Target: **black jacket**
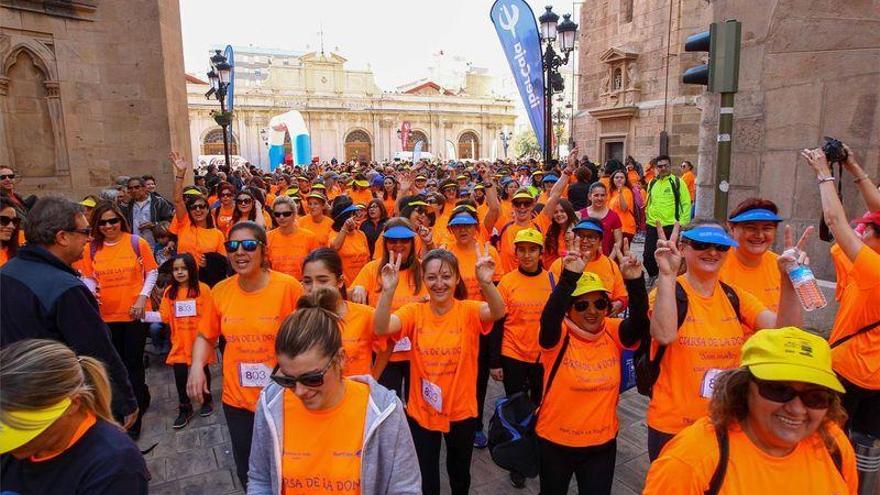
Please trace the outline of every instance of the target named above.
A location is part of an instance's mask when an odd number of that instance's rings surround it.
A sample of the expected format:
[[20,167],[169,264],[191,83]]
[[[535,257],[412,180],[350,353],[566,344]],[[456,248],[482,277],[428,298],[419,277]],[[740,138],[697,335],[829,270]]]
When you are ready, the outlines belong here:
[[[158,194],[150,194],[150,222],[157,223],[163,221],[170,221],[174,218],[175,209],[173,205]],[[134,202],[132,199],[128,204],[121,207],[132,232],[137,232],[136,226],[132,225],[133,221],[133,208]]]
[[100,316],[97,301],[72,268],[44,248],[25,246],[0,270],[0,347],[17,341],[30,338],[50,339],[59,341],[70,347],[76,354],[90,356],[101,360],[105,365],[111,381],[112,393],[112,407],[114,416],[121,418],[136,411],[137,405],[126,370],[110,339],[109,328]]

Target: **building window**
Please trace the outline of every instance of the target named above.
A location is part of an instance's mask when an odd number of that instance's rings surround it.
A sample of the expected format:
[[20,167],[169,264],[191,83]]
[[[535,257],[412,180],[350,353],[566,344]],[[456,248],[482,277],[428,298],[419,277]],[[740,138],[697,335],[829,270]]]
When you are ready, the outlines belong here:
[[422,150],[426,152],[430,150],[429,142],[427,137],[422,131],[414,130],[410,134],[405,151],[413,151],[415,144],[419,141],[423,141]]
[[622,68],[618,66],[618,67],[614,68],[613,72],[611,88],[612,91],[617,91],[621,90],[623,86],[622,75]]
[[479,139],[475,133],[471,131],[467,131],[460,136],[458,144],[458,155],[460,159],[478,159],[480,151],[479,146]]
[[[202,146],[202,155],[224,155],[223,140],[223,133],[222,129],[218,128],[212,130],[205,135]],[[237,141],[230,131],[229,136],[229,149],[230,155],[238,155]]]
[[628,23],[632,21],[633,11],[633,0],[620,0],[620,19],[622,23]]
[[366,161],[370,160],[372,156],[371,141],[369,135],[362,130],[354,130],[346,136],[344,146],[346,161],[354,160],[361,161]]

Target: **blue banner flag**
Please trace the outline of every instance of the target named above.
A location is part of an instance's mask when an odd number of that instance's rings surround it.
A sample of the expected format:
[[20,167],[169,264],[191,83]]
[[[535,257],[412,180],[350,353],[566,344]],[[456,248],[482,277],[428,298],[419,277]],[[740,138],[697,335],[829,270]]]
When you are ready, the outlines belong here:
[[545,109],[542,58],[538,26],[533,12],[524,0],[496,0],[489,13],[511,69],[532,127],[543,150],[544,144]]
[[233,112],[234,108],[234,77],[235,69],[234,52],[231,45],[227,45],[224,54],[227,60],[227,62],[231,67],[227,89],[226,98],[226,108],[228,112]]

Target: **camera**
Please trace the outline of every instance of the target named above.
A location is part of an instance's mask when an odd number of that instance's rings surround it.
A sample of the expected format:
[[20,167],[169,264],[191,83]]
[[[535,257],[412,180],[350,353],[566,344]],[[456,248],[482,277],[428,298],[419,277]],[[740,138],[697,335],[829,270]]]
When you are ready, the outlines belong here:
[[824,153],[829,164],[837,163],[842,164],[846,162],[848,158],[848,152],[844,147],[842,142],[834,138],[826,136],[825,138],[825,142],[822,147]]

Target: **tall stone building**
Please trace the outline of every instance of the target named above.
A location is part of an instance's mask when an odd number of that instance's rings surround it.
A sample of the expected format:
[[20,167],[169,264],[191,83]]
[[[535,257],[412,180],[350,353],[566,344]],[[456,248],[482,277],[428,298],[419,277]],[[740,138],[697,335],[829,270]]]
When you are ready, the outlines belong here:
[[98,1],[0,0],[0,165],[12,166],[22,178],[19,190],[40,195],[52,192],[78,196],[107,187],[114,176],[149,173],[160,177],[160,188],[169,188],[171,173],[166,154],[174,148],[189,155],[186,86],[182,79],[183,57],[178,0],[128,0]]
[[[661,131],[668,133],[668,152],[675,162],[685,159],[696,161],[698,169],[697,214],[711,217],[714,198],[714,171],[719,105],[719,96],[680,83],[683,70],[702,62],[699,54],[683,53],[684,40],[691,34],[708,29],[709,23],[735,19],[742,21],[742,54],[734,114],[733,150],[729,203],[731,207],[749,196],[762,196],[778,203],[782,215],[797,229],[817,223],[821,210],[814,174],[799,156],[800,149],[819,146],[823,136],[833,136],[849,144],[875,182],[880,164],[880,10],[873,0],[784,0],[769,2],[761,0],[727,1],[681,0],[603,0],[581,14],[579,99],[574,131],[577,144],[595,160],[630,155],[643,162],[661,150]],[[850,217],[861,214],[865,208],[850,178],[844,177],[843,196]],[[826,245],[815,240],[809,250],[821,276],[833,276]]]

